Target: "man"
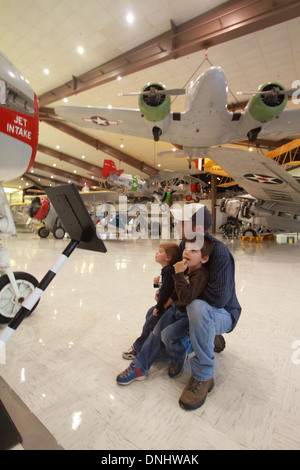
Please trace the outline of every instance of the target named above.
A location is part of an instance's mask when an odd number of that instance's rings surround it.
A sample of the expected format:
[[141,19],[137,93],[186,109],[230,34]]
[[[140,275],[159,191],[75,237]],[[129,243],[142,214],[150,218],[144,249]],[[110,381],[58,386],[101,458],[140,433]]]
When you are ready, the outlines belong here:
[[222,350],[222,333],[228,333],[235,328],[241,312],[241,308],[236,296],[234,276],[235,272],[234,259],[227,247],[220,241],[210,235],[208,231],[212,224],[212,217],[205,205],[200,208],[198,204],[198,210],[187,220],[182,220],[182,236],[183,240],[180,245],[181,253],[185,245],[185,234],[193,232],[197,237],[203,235],[214,242],[215,248],[207,264],[209,271],[209,281],[206,287],[199,297],[187,306],[187,313],[189,321],[189,333],[192,349],[196,355],[190,359],[192,374],[179,400],[180,406],[187,410],[196,409],[203,405],[208,394],[214,386],[214,376],[215,364],[214,351]]

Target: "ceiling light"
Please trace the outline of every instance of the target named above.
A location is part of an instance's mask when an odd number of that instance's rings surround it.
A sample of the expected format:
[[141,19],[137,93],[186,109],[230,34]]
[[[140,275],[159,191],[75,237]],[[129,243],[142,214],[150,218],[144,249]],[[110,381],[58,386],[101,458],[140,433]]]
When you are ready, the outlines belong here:
[[126,18],[128,23],[131,24],[134,22],[134,15],[130,12],[128,13]]
[[82,155],[82,159],[85,159],[85,157],[86,156]]
[[77,172],[77,170],[74,170],[73,173],[76,174]]
[[56,149],[59,149],[61,147],[58,145],[57,144]]
[[43,71],[45,75],[49,75],[50,71],[49,73],[49,69],[45,68]]
[[80,54],[83,54],[84,52],[84,48],[82,46],[78,46],[77,48],[77,52]]
[[63,100],[66,104],[68,102],[68,98],[64,98]]
[[118,77],[117,77],[118,82],[119,81],[123,78],[119,75]]

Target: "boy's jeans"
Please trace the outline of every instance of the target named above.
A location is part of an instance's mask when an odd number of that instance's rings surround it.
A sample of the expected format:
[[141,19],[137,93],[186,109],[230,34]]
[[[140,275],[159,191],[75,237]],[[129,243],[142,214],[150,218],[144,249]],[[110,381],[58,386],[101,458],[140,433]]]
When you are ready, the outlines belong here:
[[155,307],[151,307],[147,312],[141,335],[137,338],[133,344],[134,349],[138,352],[141,350],[145,341],[153,330],[160,318],[153,315],[153,311]]
[[[168,326],[172,326],[176,320],[176,314],[177,310],[174,302],[162,316],[144,343],[141,350],[137,355],[132,362],[141,371],[143,375],[148,375],[148,370],[159,354],[163,345],[161,338],[161,334],[164,329]],[[182,336],[184,337],[186,333],[186,329]],[[150,309],[148,313],[150,313]],[[186,321],[187,323],[187,316]]]
[[196,355],[191,358],[191,362],[192,376],[199,381],[206,381],[213,378],[215,368],[214,347],[214,339],[216,335],[230,332],[232,329],[232,319],[230,313],[223,309],[213,307],[204,301],[197,299],[190,303],[187,307],[187,311],[189,323],[189,332],[192,348]]

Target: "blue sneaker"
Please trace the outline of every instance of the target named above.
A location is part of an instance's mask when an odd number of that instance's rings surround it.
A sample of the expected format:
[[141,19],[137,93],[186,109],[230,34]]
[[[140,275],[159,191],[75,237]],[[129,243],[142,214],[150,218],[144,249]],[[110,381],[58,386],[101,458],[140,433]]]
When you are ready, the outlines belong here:
[[132,363],[131,363],[129,367],[117,376],[116,380],[118,384],[123,385],[127,385],[136,380],[139,381],[146,380],[147,376],[142,374],[136,366]]

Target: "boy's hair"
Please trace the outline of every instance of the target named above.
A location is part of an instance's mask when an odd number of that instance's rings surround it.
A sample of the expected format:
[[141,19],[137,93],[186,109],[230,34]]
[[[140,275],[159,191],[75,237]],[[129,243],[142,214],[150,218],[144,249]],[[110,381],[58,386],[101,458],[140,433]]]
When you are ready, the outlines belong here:
[[203,243],[203,247],[202,245],[201,252],[202,256],[210,256],[214,250],[215,246],[214,242],[212,240],[205,238],[204,237]]
[[166,243],[161,243],[159,246],[163,248],[165,251],[168,257],[171,257],[170,264],[174,265],[179,259],[179,247],[176,243],[172,243],[164,242]]

